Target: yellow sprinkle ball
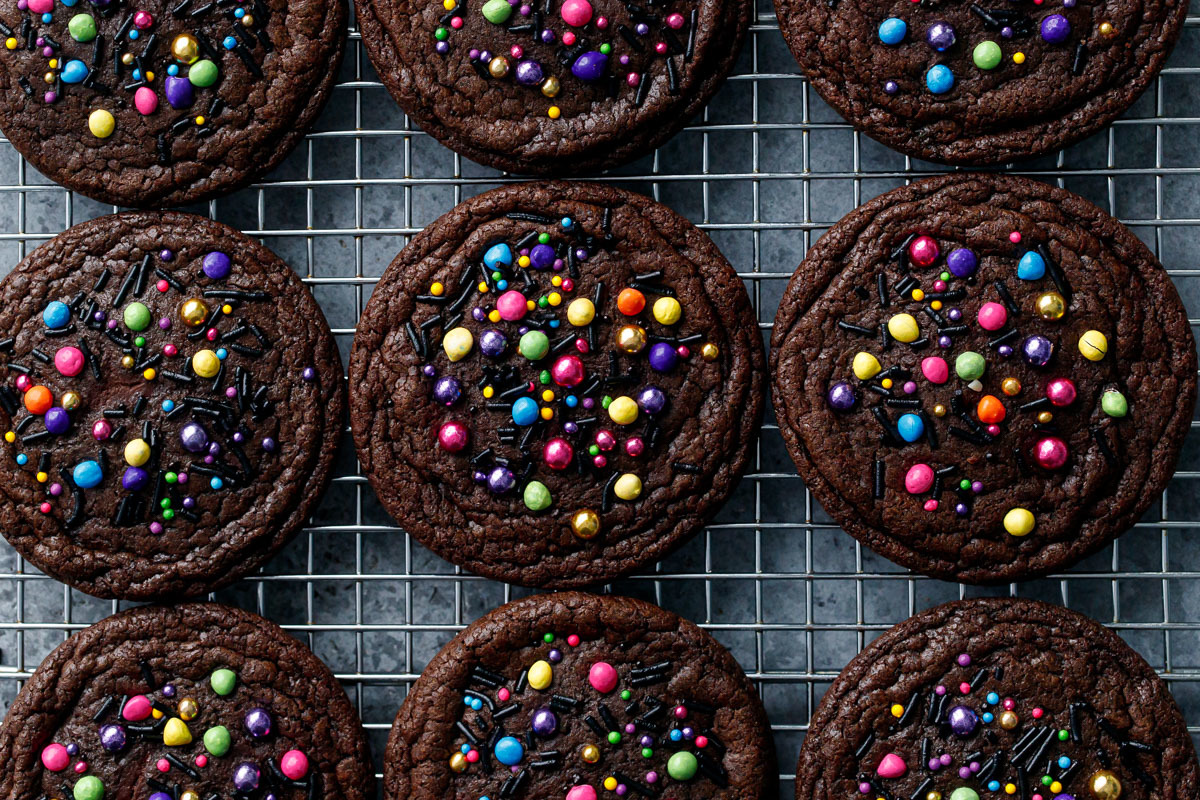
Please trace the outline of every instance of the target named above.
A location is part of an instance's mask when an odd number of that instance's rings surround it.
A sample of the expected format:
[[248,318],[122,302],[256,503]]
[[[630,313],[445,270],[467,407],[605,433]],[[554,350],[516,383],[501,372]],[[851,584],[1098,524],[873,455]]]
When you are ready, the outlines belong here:
[[518,259],[518,265],[523,268],[528,268],[531,263],[530,257],[522,255]]
[[890,712],[893,716],[898,718],[902,716],[904,712],[904,706],[900,704],[896,703],[890,707]]
[[551,292],[548,296],[547,300],[551,306],[556,307],[561,304],[563,299],[561,294],[558,292]]
[[552,119],[558,119],[561,115],[561,110],[556,106],[551,106],[547,112],[548,116]]
[[567,309],[567,318],[569,323],[574,326],[583,326],[589,324],[595,316],[595,307],[591,300],[581,297],[572,300]]
[[555,393],[551,390],[547,389],[542,392],[542,400],[548,403],[553,402],[555,398]]
[[562,278],[558,275],[554,275],[551,280],[552,285],[559,288],[562,284]]
[[163,712],[157,709],[152,709],[152,717],[155,719],[160,719],[164,716]]
[[1011,783],[1007,783],[1004,788],[1005,793],[1010,795],[1015,794],[1017,788],[1015,784]]
[[442,4],[443,8],[447,11],[453,10],[457,6],[456,0],[443,0]]
[[1063,788],[1061,782],[1057,781],[1053,781],[1049,787],[1052,793],[1056,793],[1061,792],[1062,788]]
[[487,284],[481,280],[477,285],[477,290],[481,293],[486,293],[488,289]]
[[233,307],[229,304],[224,304],[222,307],[222,313],[226,315],[230,315],[233,311]]
[[716,360],[719,355],[719,350],[718,346],[712,343],[705,343],[701,348],[701,356],[704,361],[711,362]]
[[533,311],[537,307],[535,301],[531,300],[527,300],[527,311]]
[[943,308],[943,304],[941,300],[933,300],[930,305],[933,310],[939,311]]
[[554,410],[548,407],[543,407],[540,412],[541,419],[548,421],[554,418]]
[[483,395],[485,399],[489,399],[493,397],[495,393],[495,391],[493,387],[489,385],[483,389]]
[[5,44],[6,48],[10,50],[16,49],[18,44],[17,40],[13,37],[6,38]]
[[1021,52],[1018,52],[1013,55],[1012,59],[1014,63],[1018,64],[1022,64],[1025,62],[1026,58],[1025,54]]
[[492,310],[488,315],[488,320],[494,323],[499,323],[502,318],[498,310]]
[[856,377],[861,380],[867,380],[880,372],[882,368],[876,357],[871,354],[864,351],[859,351],[855,356],[852,363],[852,370]]
[[153,81],[155,76],[155,73],[151,71],[147,70],[146,75],[146,80],[149,81]]
[[664,296],[657,299],[652,308],[652,313],[656,321],[665,325],[673,325],[677,323],[681,317],[682,311],[681,305],[676,298]]
[[604,780],[604,788],[609,791],[615,791],[618,784],[617,778],[610,776]]
[[442,283],[438,282],[434,282],[430,288],[430,293],[434,296],[442,296],[444,292],[444,287]]
[[198,115],[195,119],[195,125],[203,125],[205,121],[204,115]]
[[925,298],[925,294],[923,290],[919,289],[914,289],[912,293],[912,299],[915,301],[921,301]]
[[155,379],[157,374],[154,368],[147,368],[143,373],[143,378],[148,381],[151,381]]
[[5,436],[5,440],[10,443],[14,442],[16,437],[14,432],[10,430],[10,431],[6,432]]
[[881,381],[881,386],[886,389],[891,389],[894,384],[890,378],[886,378]]
[[1099,25],[1099,31],[1102,35],[1107,36],[1112,35],[1114,29],[1111,23],[1106,21]]
[[636,499],[640,496],[643,487],[641,479],[636,475],[632,473],[625,473],[619,477],[614,486],[614,492],[616,496],[622,500],[631,501]]
[[[1035,527],[1035,517],[1029,510],[1019,507],[1014,507],[1007,512],[1003,521],[1004,528],[1010,535],[1021,537],[1029,534]],[[1016,715],[1009,711],[1001,715],[1001,726],[1008,730],[1016,726]],[[1005,716],[1012,713],[1011,725],[1004,724],[1011,720]]]
[[36,475],[36,478],[39,483],[45,483],[48,479],[48,473],[39,471]]

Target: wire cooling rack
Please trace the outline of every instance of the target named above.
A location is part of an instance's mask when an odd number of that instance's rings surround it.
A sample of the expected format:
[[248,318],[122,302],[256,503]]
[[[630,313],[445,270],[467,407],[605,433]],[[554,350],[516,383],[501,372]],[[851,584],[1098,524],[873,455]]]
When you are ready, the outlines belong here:
[[[1117,543],[1061,576],[981,590],[917,577],[864,549],[830,522],[796,476],[769,414],[749,471],[732,501],[708,529],[655,568],[607,588],[654,601],[700,623],[731,649],[759,688],[775,731],[782,795],[789,797],[797,753],[812,712],[837,670],[881,630],[932,604],[969,595],[1006,594],[1036,597],[1070,606],[1114,627],[1169,681],[1196,738],[1200,733],[1200,503],[1200,442],[1195,421],[1176,477],[1149,515]],[[669,204],[708,231],[746,282],[765,339],[786,282],[811,242],[851,208],[890,188],[945,168],[913,161],[855,133],[809,89],[784,45],[768,0],[762,1],[736,73],[701,117],[662,150],[606,178]],[[266,180],[225,199],[192,209],[243,229],[280,253],[310,285],[324,308],[345,360],[359,315],[380,273],[412,235],[462,199],[510,179],[460,158],[417,130],[395,106],[372,71],[356,31],[352,28],[341,80],[314,133]],[[332,486],[310,525],[260,573],[215,596],[273,618],[310,646],[335,671],[359,709],[374,750],[377,772],[392,717],[421,668],[465,623],[526,591],[468,576],[411,541],[381,510],[359,470],[346,435]],[[1018,171],[1083,194],[1127,223],[1166,264],[1194,316],[1200,308],[1200,16],[1192,15],[1168,68],[1135,107],[1107,131],[1052,157],[1019,164]],[[0,541],[0,701],[5,709],[41,659],[67,635],[117,610],[122,604],[89,598],[41,575]],[[31,249],[75,222],[115,210],[57,188],[40,176],[5,141],[0,144],[0,271],[5,272]]]

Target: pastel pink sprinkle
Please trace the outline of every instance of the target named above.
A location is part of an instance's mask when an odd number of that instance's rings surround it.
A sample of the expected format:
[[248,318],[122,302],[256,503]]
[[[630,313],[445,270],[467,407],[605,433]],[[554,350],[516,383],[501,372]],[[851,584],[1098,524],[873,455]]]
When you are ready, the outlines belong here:
[[702,735],[698,735],[695,739],[695,744],[697,748],[703,749],[708,745],[708,741],[707,737]]
[[502,702],[508,701],[510,697],[510,693],[508,689],[503,687],[499,689],[497,695],[498,699]]
[[882,760],[877,768],[877,772],[880,777],[887,778],[897,778],[903,776],[907,771],[907,764],[900,756],[894,753],[888,753]]
[[309,767],[309,761],[307,757],[303,752],[293,749],[284,753],[280,761],[280,768],[286,777],[292,780],[300,780],[308,773]]
[[[148,87],[144,86],[137,89],[134,96],[134,103],[137,110],[142,115],[149,115],[155,112],[159,103],[158,97],[155,91]],[[165,291],[165,289],[160,289],[160,291]]]
[[982,305],[977,315],[980,326],[989,331],[994,331],[998,330],[1004,326],[1007,320],[1007,309],[1002,304],[994,302],[987,302]]
[[143,720],[149,717],[152,712],[152,706],[150,700],[143,695],[135,695],[128,700],[125,705],[123,710],[122,715],[126,720],[135,722]]
[[595,690],[603,694],[607,694],[616,688],[618,681],[617,672],[613,666],[606,662],[601,661],[593,664],[590,668],[588,678],[591,685]]
[[970,693],[971,689],[970,684],[966,682],[961,682],[959,688],[960,694],[966,695]]
[[1009,236],[1010,242],[1015,244],[1020,242],[1022,238],[1021,233],[1017,231],[1012,231]]
[[70,757],[66,749],[63,745],[56,743],[52,743],[44,748],[41,755],[42,762],[46,769],[56,772],[66,769],[69,764]]
[[79,348],[72,346],[64,346],[56,351],[54,358],[55,367],[63,376],[72,377],[77,375],[82,371],[84,364],[84,356]]
[[584,784],[572,787],[565,796],[565,800],[596,800],[597,796],[596,790],[592,786]]
[[921,363],[921,367],[922,373],[926,379],[935,384],[943,384],[949,379],[949,370],[947,362],[942,358],[938,356],[930,356],[923,359]]
[[165,759],[159,759],[156,763],[156,767],[159,771],[164,773],[169,771],[172,765]]
[[905,486],[907,491],[911,494],[923,494],[931,488],[934,480],[934,471],[930,465],[923,463],[919,463],[910,467],[905,477]]
[[939,501],[935,499],[931,498],[926,500],[923,507],[926,512],[932,512],[937,510],[939,506]]
[[522,319],[527,312],[527,300],[521,292],[514,290],[508,290],[497,299],[496,307],[502,319],[509,321],[516,321]]
[[560,11],[563,21],[569,25],[575,27],[579,27],[585,25],[591,20],[593,13],[593,8],[591,4],[588,0],[566,0],[563,4]]

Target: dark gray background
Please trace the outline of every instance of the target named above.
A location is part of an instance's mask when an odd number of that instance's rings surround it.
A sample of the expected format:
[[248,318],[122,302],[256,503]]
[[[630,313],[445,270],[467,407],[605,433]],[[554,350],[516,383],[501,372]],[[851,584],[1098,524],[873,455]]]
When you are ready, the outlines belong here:
[[[1200,473],[1200,440],[1193,427],[1176,477],[1151,514],[1116,544],[1059,577],[985,591],[912,576],[861,547],[829,522],[795,475],[772,420],[767,420],[750,473],[714,525],[652,571],[617,583],[612,591],[648,598],[702,624],[732,650],[759,686],[775,731],[784,796],[790,796],[795,759],[812,709],[837,671],[872,637],[919,609],[960,596],[1011,593],[1065,604],[1112,626],[1168,679],[1196,737],[1200,729],[1200,508],[1195,489]],[[735,74],[701,118],[654,155],[609,177],[667,203],[707,230],[745,279],[766,338],[780,295],[810,242],[857,204],[913,178],[945,169],[908,159],[850,130],[802,81],[777,29],[770,3],[764,0]],[[411,126],[378,82],[353,32],[339,86],[311,136],[262,184],[196,209],[261,238],[307,279],[330,320],[346,358],[359,312],[384,268],[412,234],[462,200],[507,178],[460,158]],[[361,710],[377,759],[408,684],[460,626],[524,591],[467,576],[408,539],[382,511],[359,473],[346,435],[335,480],[310,527],[257,575],[216,597],[264,614],[307,642],[341,679]],[[1193,315],[1200,307],[1200,81],[1200,16],[1192,15],[1167,70],[1114,127],[1054,157],[1018,164],[1013,169],[1076,191],[1127,222],[1168,267]],[[109,615],[121,605],[80,594],[40,575],[0,541],[0,702],[6,710],[25,676],[70,632]],[[57,188],[35,173],[6,142],[0,144],[0,271],[5,272],[34,247],[71,224],[115,210]]]

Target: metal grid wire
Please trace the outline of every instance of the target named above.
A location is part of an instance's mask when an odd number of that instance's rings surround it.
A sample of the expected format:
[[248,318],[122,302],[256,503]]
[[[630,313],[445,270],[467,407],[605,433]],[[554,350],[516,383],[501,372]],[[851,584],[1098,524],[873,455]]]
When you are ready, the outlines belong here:
[[[797,479],[769,413],[750,470],[731,503],[705,532],[655,568],[607,588],[652,600],[700,623],[731,649],[760,689],[776,735],[782,796],[789,797],[798,747],[820,695],[847,660],[889,625],[940,601],[986,593],[1031,596],[1071,606],[1114,627],[1169,680],[1196,737],[1200,735],[1200,542],[1200,505],[1195,492],[1200,460],[1195,420],[1178,474],[1152,512],[1119,542],[1064,574],[1028,583],[979,590],[913,576],[860,546],[831,523]],[[606,178],[670,204],[710,233],[744,279],[766,338],[783,288],[810,243],[849,209],[892,187],[945,169],[899,156],[853,131],[812,93],[784,47],[769,1],[763,1],[735,75],[700,118],[659,152]],[[239,227],[282,254],[315,290],[346,358],[359,314],[383,268],[416,231],[459,201],[509,178],[465,161],[422,134],[396,108],[372,72],[356,30],[352,28],[341,81],[315,130],[281,168],[253,187],[195,210]],[[417,546],[381,511],[355,461],[346,435],[333,484],[311,525],[261,572],[214,596],[271,617],[310,646],[334,670],[359,708],[374,749],[377,770],[392,717],[407,688],[437,649],[467,622],[526,591],[469,576]],[[1019,171],[1082,193],[1131,226],[1167,265],[1194,316],[1200,309],[1200,187],[1200,16],[1192,15],[1169,67],[1134,108],[1109,130],[1056,156],[1019,165]],[[46,653],[66,636],[125,605],[82,595],[43,576],[0,542],[0,701],[6,707]],[[4,141],[0,146],[0,271],[8,269],[39,243],[74,223],[114,210],[48,184]]]

